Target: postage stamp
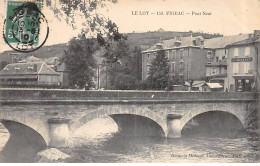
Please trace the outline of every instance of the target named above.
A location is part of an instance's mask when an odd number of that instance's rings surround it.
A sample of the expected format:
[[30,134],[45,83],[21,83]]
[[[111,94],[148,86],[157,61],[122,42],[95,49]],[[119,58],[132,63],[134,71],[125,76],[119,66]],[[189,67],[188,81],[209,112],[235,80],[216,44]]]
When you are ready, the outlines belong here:
[[4,26],[4,31],[3,36],[7,44],[13,49],[20,52],[31,52],[36,50],[40,48],[47,40],[49,31],[48,27],[48,23],[45,17],[41,12],[42,4],[38,2],[34,3],[32,2],[12,1],[8,1],[7,6],[7,11],[6,18]]

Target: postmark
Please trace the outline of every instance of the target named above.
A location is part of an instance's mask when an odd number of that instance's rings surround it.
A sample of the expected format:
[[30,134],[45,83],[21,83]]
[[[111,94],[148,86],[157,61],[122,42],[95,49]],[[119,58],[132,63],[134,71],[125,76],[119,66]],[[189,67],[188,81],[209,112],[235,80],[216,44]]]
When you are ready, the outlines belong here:
[[17,1],[7,1],[7,10],[6,19],[4,23],[3,32],[3,37],[6,43],[13,49],[19,52],[31,52],[36,50],[43,46],[47,39],[49,33],[49,29],[47,20],[41,11],[42,3],[27,2]]

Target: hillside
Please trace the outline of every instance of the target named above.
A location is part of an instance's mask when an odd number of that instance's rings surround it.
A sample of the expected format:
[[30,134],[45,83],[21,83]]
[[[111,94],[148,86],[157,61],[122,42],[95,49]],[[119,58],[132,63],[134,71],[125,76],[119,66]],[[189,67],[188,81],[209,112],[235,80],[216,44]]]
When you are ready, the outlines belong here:
[[[180,36],[184,37],[189,36],[192,34],[194,36],[201,36],[207,39],[210,38],[219,37],[222,35],[218,34],[211,34],[195,32],[182,32],[164,31],[154,31],[156,32],[135,33],[131,33],[127,34],[128,38],[127,42],[132,46],[138,46],[143,50],[147,49],[161,40],[165,40],[175,38],[175,36]],[[36,57],[44,59],[52,57],[62,57],[66,48],[66,43],[61,43],[63,44],[59,44],[50,46],[45,46],[33,52],[29,53],[18,53],[15,51],[6,51],[2,53],[0,53],[0,60],[1,64],[3,62],[12,63],[14,57],[9,55],[14,53],[17,54],[15,57],[18,57],[19,59],[23,59],[27,57],[32,55]]]
[[136,33],[127,33],[129,45],[138,46],[142,49],[140,50],[145,50],[157,43],[161,40],[166,40],[175,38],[176,36],[180,36],[184,37],[191,36],[191,33],[193,37],[200,36],[201,36],[206,39],[218,37],[220,37],[224,35],[216,34],[212,34],[196,32],[188,31],[190,32],[184,32],[166,31],[154,31],[154,32]]

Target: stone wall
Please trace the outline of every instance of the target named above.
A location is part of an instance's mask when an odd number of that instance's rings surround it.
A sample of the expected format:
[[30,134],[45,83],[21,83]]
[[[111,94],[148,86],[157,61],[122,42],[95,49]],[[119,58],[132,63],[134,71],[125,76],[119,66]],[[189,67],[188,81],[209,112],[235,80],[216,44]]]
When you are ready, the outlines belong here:
[[26,89],[0,89],[0,100],[26,100],[24,99],[33,100],[92,100],[100,101],[105,100],[150,100],[148,101],[158,100],[184,101],[221,101],[226,100],[224,101],[238,100],[242,101],[256,100],[259,98],[259,93],[245,92],[241,93],[233,92],[213,92],[215,93],[209,92],[183,92],[161,91],[122,91],[118,90],[112,91],[95,91],[73,90],[67,90],[55,89],[57,90],[49,89],[40,89],[36,90]]

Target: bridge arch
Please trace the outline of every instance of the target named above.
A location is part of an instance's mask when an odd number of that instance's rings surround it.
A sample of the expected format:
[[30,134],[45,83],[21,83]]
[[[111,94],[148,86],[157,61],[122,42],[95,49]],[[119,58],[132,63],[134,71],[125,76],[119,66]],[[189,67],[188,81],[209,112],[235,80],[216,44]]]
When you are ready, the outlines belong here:
[[[20,127],[31,129],[32,132],[35,132],[36,136],[38,133],[39,135],[43,140],[47,147],[49,143],[49,134],[48,126],[49,126],[47,122],[46,123],[43,121],[26,116],[28,115],[18,114],[20,115],[9,114],[5,111],[2,111],[0,115],[0,122],[2,122],[5,127],[4,121],[5,122],[9,122],[13,124],[11,125],[16,125],[17,131],[18,131]],[[12,129],[8,129],[8,126],[6,126],[6,127],[9,132],[11,137],[11,133],[12,131],[14,135],[15,130],[11,131],[10,130]]]
[[166,136],[167,132],[167,126],[164,119],[151,111],[145,109],[139,110],[129,111],[132,109],[130,108],[129,110],[123,109],[112,109],[109,111],[103,110],[99,110],[89,113],[86,115],[82,117],[77,121],[70,124],[69,125],[70,131],[72,132],[71,135],[79,128],[88,122],[97,118],[101,118],[109,116],[114,120],[115,120],[114,115],[134,115],[140,117],[146,118],[153,122],[156,125],[160,127],[163,132],[163,136]]
[[35,154],[40,151],[47,147],[47,144],[42,136],[36,131],[30,127],[21,123],[10,120],[5,120],[1,119],[0,122],[5,126],[9,133],[9,138],[2,150],[1,153],[4,157],[2,162],[32,162]]
[[227,113],[234,116],[235,117],[240,121],[244,129],[245,127],[246,129],[246,123],[244,117],[243,118],[242,114],[236,113],[232,111],[228,111],[214,110],[207,110],[209,111],[203,110],[199,110],[201,111],[191,111],[187,114],[186,114],[182,117],[180,127],[182,131],[183,128],[188,122],[196,117],[205,113],[216,112],[220,112]]

